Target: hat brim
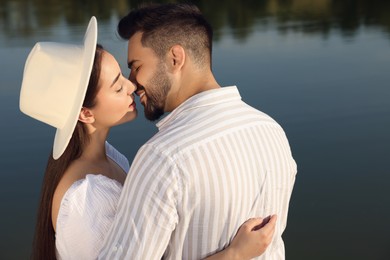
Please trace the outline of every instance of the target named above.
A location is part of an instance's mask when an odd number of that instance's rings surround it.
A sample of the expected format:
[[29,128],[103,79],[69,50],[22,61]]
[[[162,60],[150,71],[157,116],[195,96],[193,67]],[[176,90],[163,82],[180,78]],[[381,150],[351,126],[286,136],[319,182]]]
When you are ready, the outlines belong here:
[[93,16],[90,20],[89,24],[86,31],[84,38],[84,43],[83,48],[84,48],[82,61],[83,61],[81,68],[81,75],[79,87],[77,90],[76,100],[74,101],[74,105],[70,114],[64,127],[60,129],[57,129],[55,136],[53,148],[53,157],[56,161],[63,153],[68,145],[73,133],[78,120],[78,119],[86,93],[91,73],[95,55],[97,40],[97,19]]

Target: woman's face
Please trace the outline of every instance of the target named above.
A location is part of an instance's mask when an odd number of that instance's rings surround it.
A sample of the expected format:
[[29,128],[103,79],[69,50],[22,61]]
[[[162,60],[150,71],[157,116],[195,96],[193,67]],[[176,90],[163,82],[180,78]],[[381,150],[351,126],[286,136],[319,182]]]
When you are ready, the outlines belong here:
[[96,105],[91,110],[93,113],[95,120],[94,124],[97,126],[110,128],[110,127],[134,120],[137,115],[136,105],[134,101],[134,96],[135,86],[127,78],[123,76],[119,65],[113,56],[105,50],[102,56],[101,69],[98,88],[99,88],[96,98]]

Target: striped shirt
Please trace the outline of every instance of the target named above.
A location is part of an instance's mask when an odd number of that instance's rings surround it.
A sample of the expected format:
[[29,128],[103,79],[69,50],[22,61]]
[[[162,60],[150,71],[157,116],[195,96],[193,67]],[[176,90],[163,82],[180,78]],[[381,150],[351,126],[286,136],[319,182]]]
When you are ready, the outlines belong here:
[[140,148],[132,164],[119,201],[117,216],[105,242],[100,258],[107,259],[202,259],[225,248],[232,240],[241,224],[249,218],[277,214],[278,218],[274,239],[268,249],[259,259],[285,259],[284,244],[281,236],[286,226],[288,206],[296,175],[296,165],[283,129],[269,116],[249,106],[242,101],[237,88],[233,86],[203,92],[188,99],[157,124],[159,132]]

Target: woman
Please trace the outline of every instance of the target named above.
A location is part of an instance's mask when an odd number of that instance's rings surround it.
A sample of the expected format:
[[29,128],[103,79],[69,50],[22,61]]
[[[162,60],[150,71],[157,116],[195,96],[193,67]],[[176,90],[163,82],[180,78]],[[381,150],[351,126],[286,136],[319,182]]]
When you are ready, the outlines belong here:
[[[49,157],[44,178],[34,240],[33,259],[96,259],[115,215],[117,203],[129,166],[128,160],[106,141],[110,127],[131,121],[136,118],[137,113],[134,97],[135,86],[122,75],[118,64],[113,56],[96,43],[97,35],[97,22],[93,16],[88,27],[83,44],[79,46],[54,43],[37,43],[31,52],[26,62],[20,100],[20,108],[26,114],[57,128],[53,149],[53,156]],[[259,231],[251,232],[262,223],[262,219],[250,219],[240,229],[236,237],[228,248],[210,257],[210,259],[248,259],[261,254],[272,239],[276,218],[272,217],[269,223]]]

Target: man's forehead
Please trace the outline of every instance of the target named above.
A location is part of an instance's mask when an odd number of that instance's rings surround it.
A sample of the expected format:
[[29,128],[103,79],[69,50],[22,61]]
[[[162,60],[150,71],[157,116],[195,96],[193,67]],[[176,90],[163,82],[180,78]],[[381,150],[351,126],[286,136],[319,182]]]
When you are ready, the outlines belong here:
[[137,33],[129,39],[128,44],[128,63],[133,63],[137,61],[139,61],[158,58],[157,57],[157,56],[153,50],[152,48],[143,46],[141,42],[142,35],[141,33]]
[[138,32],[135,34],[129,39],[128,44],[128,56],[131,57],[135,56],[145,48],[142,44],[141,39],[142,41],[142,33],[140,32]]
[[140,32],[138,32],[135,34],[129,39],[128,44],[129,50],[130,48],[143,47],[142,44],[141,39],[142,41],[142,33]]
[[135,44],[129,41],[128,45],[127,56],[127,61],[129,65],[129,66],[137,60],[139,59],[138,56],[140,54],[141,50],[138,48],[136,48]]

